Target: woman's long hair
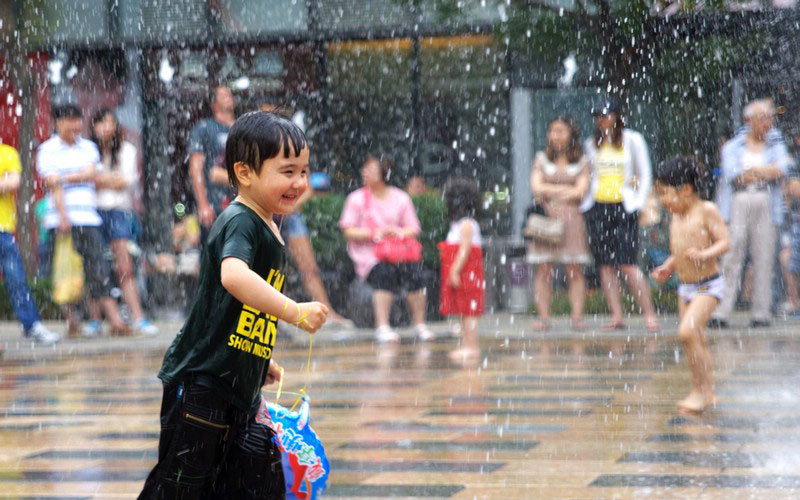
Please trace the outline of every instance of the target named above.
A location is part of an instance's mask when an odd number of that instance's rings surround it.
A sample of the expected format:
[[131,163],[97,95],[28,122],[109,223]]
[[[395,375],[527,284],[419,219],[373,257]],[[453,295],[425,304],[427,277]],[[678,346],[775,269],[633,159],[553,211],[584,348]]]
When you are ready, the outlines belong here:
[[103,145],[97,136],[95,130],[95,125],[109,115],[114,118],[115,126],[115,130],[110,139],[111,161],[111,169],[117,169],[120,163],[119,156],[123,140],[121,128],[117,118],[111,109],[103,108],[96,112],[92,119],[91,126],[91,130],[90,139],[97,145],[102,157],[103,149]]
[[[580,133],[574,121],[567,116],[559,115],[551,120],[548,124],[547,128],[548,132],[553,123],[560,122],[565,124],[569,131],[570,137],[564,152],[569,163],[577,163],[583,157],[583,151],[580,139]],[[556,161],[561,152],[552,147],[548,142],[545,152],[548,159],[552,162]]]
[[[624,122],[621,113],[615,113],[616,119],[612,129],[612,144],[617,148],[622,148],[622,137],[624,126]],[[603,139],[603,132],[599,128],[595,127],[594,136],[594,143],[597,148],[601,146]]]

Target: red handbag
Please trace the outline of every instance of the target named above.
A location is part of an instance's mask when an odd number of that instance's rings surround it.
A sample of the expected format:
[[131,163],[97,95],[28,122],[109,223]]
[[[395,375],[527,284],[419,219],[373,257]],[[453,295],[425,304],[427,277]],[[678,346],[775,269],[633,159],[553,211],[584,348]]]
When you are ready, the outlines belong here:
[[[382,262],[393,264],[419,262],[422,260],[422,246],[415,238],[402,238],[390,237],[379,240],[375,245],[374,252],[377,259]],[[374,215],[371,211],[372,200],[372,196],[368,188],[364,187],[364,191],[366,220],[372,221],[373,230],[377,225],[374,219]]]
[[379,261],[393,264],[413,262],[418,262],[422,260],[422,245],[416,240],[412,238],[386,238],[379,241],[376,245],[375,250],[375,254]]

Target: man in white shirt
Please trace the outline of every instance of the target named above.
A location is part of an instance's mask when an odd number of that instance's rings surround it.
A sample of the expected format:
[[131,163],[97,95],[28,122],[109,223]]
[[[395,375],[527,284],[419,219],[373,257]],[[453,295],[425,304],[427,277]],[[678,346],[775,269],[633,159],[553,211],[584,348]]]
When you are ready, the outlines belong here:
[[[111,264],[105,257],[105,248],[99,228],[101,221],[96,209],[96,195],[94,182],[95,166],[101,159],[94,143],[79,136],[83,127],[82,114],[77,105],[65,104],[54,108],[53,113],[56,134],[40,145],[37,154],[37,169],[48,190],[48,198],[43,227],[52,233],[71,234],[76,250],[83,257],[86,289],[89,295],[89,308],[92,319],[100,319],[101,308],[110,324],[112,334],[127,334],[129,330],[121,318],[115,301],[110,297],[111,281]],[[68,321],[70,337],[77,335],[79,324],[70,305],[63,307]],[[89,322],[82,332],[87,336],[95,336],[101,333],[100,322]],[[50,242],[55,240],[55,234],[51,234]]]

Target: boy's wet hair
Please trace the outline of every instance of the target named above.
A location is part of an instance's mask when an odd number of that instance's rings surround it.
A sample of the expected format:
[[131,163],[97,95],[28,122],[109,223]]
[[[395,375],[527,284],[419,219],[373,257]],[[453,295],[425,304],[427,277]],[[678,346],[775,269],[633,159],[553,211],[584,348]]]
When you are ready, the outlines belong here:
[[231,128],[227,139],[225,151],[225,163],[230,183],[235,188],[239,186],[235,173],[234,165],[238,162],[246,163],[256,174],[260,173],[264,161],[274,158],[281,154],[288,159],[291,153],[298,157],[302,150],[307,147],[307,142],[304,132],[288,118],[272,112],[254,111],[245,114],[238,118]]
[[678,188],[686,184],[691,185],[695,192],[699,192],[699,183],[701,175],[700,170],[700,166],[694,158],[688,157],[674,157],[661,162],[656,170],[654,177],[654,181],[668,186],[672,186]]
[[443,192],[448,217],[451,221],[455,221],[465,217],[475,217],[479,204],[479,193],[477,183],[470,178],[450,178],[445,184]]

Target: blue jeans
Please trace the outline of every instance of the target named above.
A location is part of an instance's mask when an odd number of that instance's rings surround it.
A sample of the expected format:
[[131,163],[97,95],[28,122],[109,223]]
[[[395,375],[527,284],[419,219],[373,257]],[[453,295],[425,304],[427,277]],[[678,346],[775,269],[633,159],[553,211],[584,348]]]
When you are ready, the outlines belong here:
[[31,294],[27,284],[26,277],[19,254],[14,235],[6,232],[0,232],[0,267],[2,268],[3,278],[12,308],[25,331],[29,330],[40,318],[36,307],[33,302]]

